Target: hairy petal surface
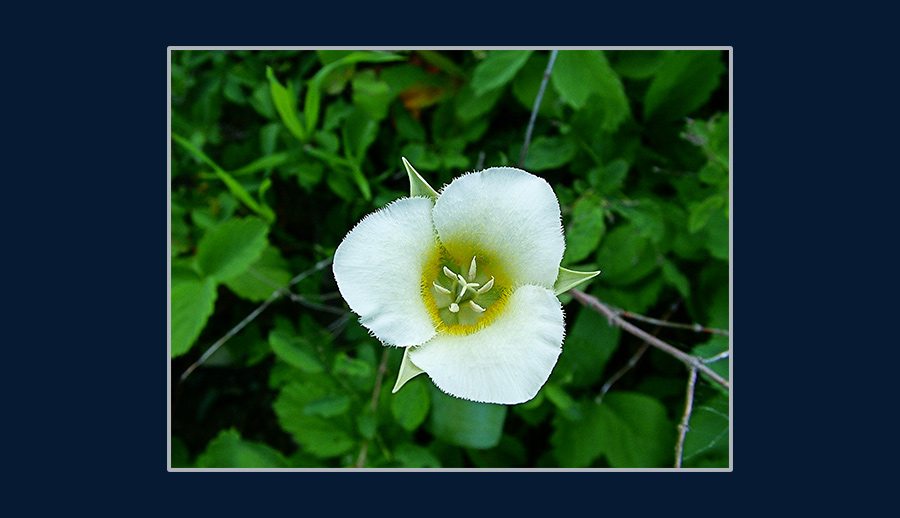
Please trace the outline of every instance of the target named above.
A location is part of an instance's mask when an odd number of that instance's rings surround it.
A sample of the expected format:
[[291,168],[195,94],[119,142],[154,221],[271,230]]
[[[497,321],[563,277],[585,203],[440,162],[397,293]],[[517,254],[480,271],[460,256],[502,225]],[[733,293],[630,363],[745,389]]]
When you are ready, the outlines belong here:
[[333,270],[340,292],[352,310],[360,316],[360,322],[384,343],[404,347],[424,343],[435,335],[435,324],[423,301],[421,284],[423,267],[438,245],[431,217],[433,202],[426,198],[402,198],[367,216],[350,231],[335,252]]
[[549,377],[560,353],[564,335],[564,319],[561,305],[551,289],[527,284],[515,290],[511,295],[504,312],[489,325],[470,335],[440,333],[425,344],[408,350],[410,359],[430,376],[437,387],[453,396],[479,402],[507,404],[518,404],[532,399]]
[[[508,275],[516,284],[534,284],[550,288],[554,285],[565,247],[558,199],[547,181],[522,170],[508,167],[496,167],[461,176],[443,189],[434,207],[433,218],[440,240],[451,252],[457,247],[474,254],[486,254],[502,264]],[[468,261],[470,257],[461,256],[458,261]]]

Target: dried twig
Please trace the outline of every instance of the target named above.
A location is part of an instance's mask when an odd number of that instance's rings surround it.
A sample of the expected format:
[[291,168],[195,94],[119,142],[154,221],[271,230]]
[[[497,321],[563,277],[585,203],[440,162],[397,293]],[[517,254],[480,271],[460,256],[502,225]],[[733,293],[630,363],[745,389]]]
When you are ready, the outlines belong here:
[[655,347],[669,354],[682,362],[689,368],[694,368],[705,374],[717,383],[725,388],[730,390],[730,383],[705,365],[702,359],[684,352],[659,339],[626,321],[613,310],[598,299],[579,290],[573,289],[569,293],[582,304],[591,308],[606,316],[610,323],[644,340]]
[[649,323],[664,327],[667,327],[692,330],[696,332],[703,332],[728,336],[729,332],[726,330],[717,329],[705,327],[698,324],[689,324],[673,323],[633,313],[616,308],[610,308],[616,313],[624,317]]
[[554,63],[559,50],[552,50],[549,59],[547,67],[544,73],[542,81],[535,101],[527,128],[525,139],[520,156],[518,165],[521,167],[523,166],[531,138],[533,129],[539,109],[547,84],[549,80]]
[[680,468],[682,464],[683,447],[687,431],[689,430],[689,423],[692,411],[694,396],[694,391],[698,373],[697,368],[693,367],[690,370],[690,374],[687,387],[686,394],[685,410],[681,421],[678,426],[679,436],[675,448],[675,468]]

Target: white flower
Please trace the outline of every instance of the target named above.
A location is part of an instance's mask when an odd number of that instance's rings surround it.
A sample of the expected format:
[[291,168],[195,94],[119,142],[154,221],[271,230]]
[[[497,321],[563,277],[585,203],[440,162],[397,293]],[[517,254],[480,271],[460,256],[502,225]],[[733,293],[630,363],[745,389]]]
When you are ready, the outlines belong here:
[[[508,167],[496,167],[458,177],[437,195],[404,159],[411,181],[412,197],[402,198],[365,217],[350,231],[335,252],[333,269],[340,292],[365,327],[385,344],[406,348],[395,391],[412,376],[425,371],[439,389],[451,395],[478,402],[514,404],[531,400],[548,378],[560,354],[564,335],[564,316],[558,295],[561,259],[565,248],[558,199],[546,181],[525,171]],[[600,273],[576,274],[579,282]],[[570,281],[562,291],[578,283]]]

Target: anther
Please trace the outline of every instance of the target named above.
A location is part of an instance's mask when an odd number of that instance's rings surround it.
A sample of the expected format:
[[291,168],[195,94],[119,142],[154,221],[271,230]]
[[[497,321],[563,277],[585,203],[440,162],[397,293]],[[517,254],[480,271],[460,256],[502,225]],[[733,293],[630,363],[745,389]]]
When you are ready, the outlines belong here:
[[443,269],[444,274],[448,277],[453,280],[457,280],[458,275],[448,268],[448,267],[444,266]]
[[492,278],[486,283],[481,288],[476,291],[476,294],[482,294],[490,290],[492,287],[494,283],[494,277],[490,277]]
[[436,290],[437,291],[445,295],[449,296],[451,295],[451,291],[433,281],[433,285]]
[[470,300],[468,303],[471,309],[479,313],[483,313],[486,309],[482,307],[475,303],[474,301]]
[[476,258],[474,255],[473,258],[471,262],[468,274],[468,277],[469,281],[474,281],[476,276],[477,271],[476,268]]

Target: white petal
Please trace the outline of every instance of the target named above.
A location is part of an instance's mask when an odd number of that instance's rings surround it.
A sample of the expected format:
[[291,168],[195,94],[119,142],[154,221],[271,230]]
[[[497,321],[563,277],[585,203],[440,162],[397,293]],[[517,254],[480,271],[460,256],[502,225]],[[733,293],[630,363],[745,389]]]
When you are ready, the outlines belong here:
[[[565,245],[562,230],[559,203],[550,185],[542,179],[522,170],[508,167],[497,167],[461,176],[443,189],[434,207],[433,218],[440,240],[452,254],[464,256],[454,258],[461,264],[468,264],[471,259],[467,254],[479,254],[500,262],[512,282],[520,284],[535,284],[551,288],[556,280]],[[482,267],[482,257],[478,257],[478,269]]]
[[441,333],[423,345],[408,350],[412,361],[429,375],[437,387],[451,395],[473,401],[506,404],[518,404],[532,399],[547,380],[559,356],[564,336],[564,320],[561,304],[550,289],[526,284],[512,293],[502,314],[479,331],[468,335]]
[[431,217],[433,202],[425,198],[403,198],[367,216],[349,232],[335,252],[333,270],[340,292],[352,310],[360,316],[360,322],[382,341],[388,344],[405,347],[424,343],[435,335],[435,323],[423,300],[422,287],[422,271],[430,255],[438,247]]

